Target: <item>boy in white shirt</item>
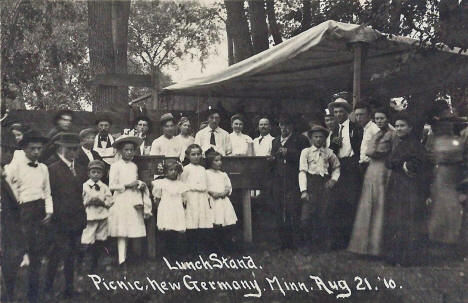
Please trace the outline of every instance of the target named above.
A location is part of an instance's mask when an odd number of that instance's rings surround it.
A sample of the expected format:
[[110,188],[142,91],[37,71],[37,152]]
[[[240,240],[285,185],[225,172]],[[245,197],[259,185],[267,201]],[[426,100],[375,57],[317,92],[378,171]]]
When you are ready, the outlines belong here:
[[311,127],[310,134],[312,146],[302,150],[299,165],[299,185],[301,193],[301,198],[303,202],[301,214],[301,232],[307,246],[314,244],[325,249],[329,248],[327,243],[329,240],[328,197],[329,191],[336,183],[340,176],[340,163],[338,158],[331,149],[325,146],[327,136],[329,131],[324,127],[318,125]]
[[87,225],[82,234],[81,243],[87,248],[92,250],[92,259],[90,269],[93,273],[97,266],[100,250],[104,249],[104,241],[106,241],[109,233],[107,220],[108,216],[108,209],[113,205],[112,195],[108,186],[101,181],[105,171],[105,163],[99,160],[91,160],[88,166],[89,178],[83,185],[83,203],[86,208],[87,220]]
[[38,302],[38,293],[39,275],[43,250],[44,236],[44,226],[50,222],[53,212],[53,205],[51,193],[48,167],[44,164],[39,162],[38,160],[43,150],[44,145],[48,140],[36,131],[30,131],[24,135],[23,139],[19,143],[19,147],[23,149],[25,154],[6,167],[6,177],[19,204],[20,210],[20,225],[26,241],[26,252],[29,256],[29,283],[28,298],[30,302]]

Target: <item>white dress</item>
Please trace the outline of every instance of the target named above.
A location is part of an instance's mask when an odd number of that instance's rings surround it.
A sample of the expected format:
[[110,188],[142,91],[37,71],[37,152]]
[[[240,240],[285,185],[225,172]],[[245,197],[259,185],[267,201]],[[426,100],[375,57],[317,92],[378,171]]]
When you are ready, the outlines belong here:
[[152,182],[153,186],[152,192],[154,197],[160,199],[160,201],[157,212],[157,226],[159,230],[186,231],[185,214],[183,203],[185,198],[185,194],[187,190],[187,186],[179,180],[160,179]]
[[[231,202],[228,197],[216,199],[210,196],[210,200],[211,204],[214,209],[214,224],[219,225],[226,226],[236,224],[237,218],[235,211]],[[223,193],[227,188],[230,196],[232,190],[231,181],[226,173],[218,170],[208,169],[206,173],[207,175],[207,188],[209,192],[218,193]]]
[[200,165],[193,165],[191,163],[185,166],[180,178],[180,180],[188,186],[186,195],[187,203],[185,213],[187,229],[208,228],[213,228],[213,210],[209,200],[209,196],[207,192],[207,177],[205,168]]
[[234,132],[233,132],[229,134],[232,146],[232,155],[247,155],[249,143],[253,143],[253,140],[247,135],[240,133],[238,134]]
[[[125,189],[125,185],[138,180],[138,170],[136,164],[130,161],[126,162],[122,158],[111,165],[109,176],[109,187],[111,191],[114,191],[113,195],[114,199],[114,205],[110,208],[108,221],[109,223],[109,232],[111,237],[123,237],[136,238],[146,236],[146,232],[144,220],[144,213],[151,214],[151,201],[149,197],[149,192],[147,188],[143,192],[132,189]],[[143,209],[137,209],[133,206],[143,203]]]

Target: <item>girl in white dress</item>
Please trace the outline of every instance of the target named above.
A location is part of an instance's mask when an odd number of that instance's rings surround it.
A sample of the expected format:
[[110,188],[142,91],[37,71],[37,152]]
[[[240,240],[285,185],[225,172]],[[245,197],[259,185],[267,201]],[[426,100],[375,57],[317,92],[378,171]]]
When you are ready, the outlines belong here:
[[187,185],[188,189],[186,196],[187,200],[185,213],[187,233],[192,250],[198,250],[203,249],[210,237],[210,231],[213,227],[213,210],[210,204],[207,189],[207,177],[205,168],[200,164],[202,156],[202,150],[200,146],[196,144],[191,144],[186,151],[186,157],[189,159],[190,163],[185,166],[180,179]]
[[231,248],[234,240],[234,228],[237,221],[237,217],[232,204],[228,197],[232,192],[232,187],[228,174],[222,171],[222,155],[214,150],[206,155],[207,179],[207,186],[210,202],[214,210],[214,226],[217,233],[217,246],[226,249]]
[[144,182],[138,180],[138,169],[135,163],[132,162],[136,149],[141,145],[142,139],[138,137],[123,135],[116,140],[113,145],[121,156],[119,160],[113,163],[110,168],[109,179],[109,189],[113,191],[114,205],[110,208],[108,220],[109,226],[109,232],[111,237],[117,237],[119,264],[123,265],[126,259],[127,244],[128,238],[140,238],[146,236],[146,232],[144,219],[151,216],[151,201],[149,195],[149,191]]
[[184,206],[186,203],[186,198],[187,186],[177,178],[183,171],[182,166],[179,162],[169,158],[165,163],[164,170],[165,174],[165,178],[156,180],[152,182],[153,187],[152,191],[157,209],[157,226],[161,236],[163,247],[164,245],[163,253],[180,254],[183,241],[184,233],[186,229],[185,214]]

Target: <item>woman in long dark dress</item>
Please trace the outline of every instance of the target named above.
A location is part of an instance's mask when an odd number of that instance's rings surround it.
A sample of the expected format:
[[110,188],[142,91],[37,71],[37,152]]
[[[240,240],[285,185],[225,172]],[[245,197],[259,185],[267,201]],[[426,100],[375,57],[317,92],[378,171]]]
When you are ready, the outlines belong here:
[[392,170],[387,187],[384,211],[384,245],[385,259],[391,264],[395,265],[410,266],[423,259],[424,251],[422,240],[426,232],[426,217],[425,200],[427,193],[425,175],[426,159],[424,147],[413,133],[413,123],[407,116],[402,115],[396,119],[395,124],[396,142],[392,151],[386,161],[386,166]]
[[371,158],[370,163],[366,171],[352,234],[350,243],[348,247],[348,251],[359,254],[376,256],[380,256],[382,252],[383,228],[385,190],[390,170],[385,166],[385,159],[391,152],[394,133],[393,127],[389,126],[388,112],[384,109],[379,109],[374,112],[374,119],[380,131],[371,138],[365,154]]

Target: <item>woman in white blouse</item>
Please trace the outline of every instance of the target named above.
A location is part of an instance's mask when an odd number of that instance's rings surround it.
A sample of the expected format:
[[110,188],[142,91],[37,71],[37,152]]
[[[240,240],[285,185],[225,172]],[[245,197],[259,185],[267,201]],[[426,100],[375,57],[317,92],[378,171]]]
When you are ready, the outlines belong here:
[[249,145],[251,149],[252,147],[253,141],[251,137],[242,133],[244,126],[244,120],[243,116],[237,114],[231,117],[231,124],[233,131],[229,136],[231,141],[232,147],[232,156],[249,155]]
[[188,118],[186,117],[181,117],[181,118],[177,124],[180,132],[176,137],[177,141],[178,140],[181,147],[181,152],[180,159],[182,162],[185,158],[185,152],[188,146],[194,143],[194,138],[191,134],[191,124]]

